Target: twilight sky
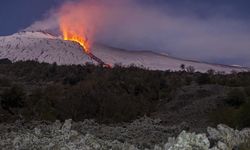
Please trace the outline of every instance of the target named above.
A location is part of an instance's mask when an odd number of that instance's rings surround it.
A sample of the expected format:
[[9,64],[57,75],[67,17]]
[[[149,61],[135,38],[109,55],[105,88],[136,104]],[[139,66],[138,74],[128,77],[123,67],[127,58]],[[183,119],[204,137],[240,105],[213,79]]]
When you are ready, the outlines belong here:
[[[119,14],[105,19],[109,20],[109,24],[101,22],[104,27],[98,31],[96,41],[122,48],[133,49],[138,49],[159,50],[167,52],[174,56],[192,59],[202,60],[211,62],[231,64],[237,64],[246,66],[250,66],[250,2],[249,0],[159,0],[135,0],[129,3],[113,6],[109,4],[115,0],[99,0],[105,4],[106,10],[112,9]],[[36,21],[43,20],[51,17],[51,10],[54,10],[62,4],[64,0],[0,0],[0,35],[8,35],[28,27]],[[116,0],[119,1],[131,1],[133,0]],[[111,11],[106,14],[114,13]],[[91,1],[89,0],[81,0],[84,1]]]

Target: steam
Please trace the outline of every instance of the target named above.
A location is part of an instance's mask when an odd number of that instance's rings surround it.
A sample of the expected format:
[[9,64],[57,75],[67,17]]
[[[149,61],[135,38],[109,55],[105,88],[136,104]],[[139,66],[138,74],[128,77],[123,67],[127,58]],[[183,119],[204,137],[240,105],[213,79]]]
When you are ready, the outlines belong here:
[[34,22],[33,24],[25,29],[23,30],[28,31],[40,31],[38,30],[47,31],[58,31],[59,27],[58,29],[58,14],[57,10],[50,10],[49,12],[45,14],[45,19]]
[[84,32],[92,42],[97,42],[106,44],[112,46],[133,50],[157,50],[167,52],[179,57],[191,59],[205,60],[207,61],[234,64],[236,63],[241,65],[250,66],[250,38],[250,23],[244,20],[225,17],[224,13],[219,11],[214,15],[207,18],[200,18],[191,13],[183,14],[168,6],[161,10],[155,6],[143,5],[134,0],[81,0],[79,1],[74,1],[66,2],[56,10],[52,11],[50,17],[42,21],[39,21],[33,24],[30,28],[44,30],[54,30],[59,28],[58,19],[61,16],[67,16],[72,24],[72,27],[77,24],[77,28],[79,28],[79,24],[84,30]]

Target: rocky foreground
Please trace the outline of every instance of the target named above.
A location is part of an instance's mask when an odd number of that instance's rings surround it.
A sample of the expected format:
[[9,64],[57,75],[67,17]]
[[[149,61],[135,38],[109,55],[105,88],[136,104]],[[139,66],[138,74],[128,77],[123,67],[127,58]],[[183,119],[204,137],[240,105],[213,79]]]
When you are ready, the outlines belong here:
[[130,124],[113,126],[100,125],[91,120],[86,120],[83,122],[72,122],[71,120],[67,120],[63,123],[57,121],[53,123],[45,122],[39,122],[25,123],[21,121],[18,121],[12,124],[0,124],[0,146],[2,150],[17,149],[50,149],[55,150],[59,149],[66,150],[97,150],[102,149],[125,150],[153,149],[156,150],[224,150],[239,149],[245,144],[249,143],[250,137],[250,129],[245,129],[240,131],[232,129],[225,125],[219,125],[215,128],[207,127],[207,134],[202,134],[190,133],[184,130],[175,138],[170,136],[170,132],[176,131],[186,125],[180,125],[180,127],[165,127],[160,125],[158,120],[154,120],[147,118],[143,119],[137,120]]

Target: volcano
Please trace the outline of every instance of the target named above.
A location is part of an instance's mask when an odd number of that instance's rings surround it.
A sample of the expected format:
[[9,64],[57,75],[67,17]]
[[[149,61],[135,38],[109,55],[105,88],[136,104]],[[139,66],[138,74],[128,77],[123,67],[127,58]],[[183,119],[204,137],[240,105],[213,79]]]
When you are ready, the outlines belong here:
[[[0,59],[7,58],[14,62],[19,61],[34,60],[40,62],[52,63],[56,63],[59,65],[82,65],[87,63],[98,64],[102,62],[111,66],[118,64],[125,66],[136,65],[134,66],[143,67],[152,70],[169,70],[176,71],[180,70],[180,66],[183,64],[186,66],[190,66],[194,67],[196,71],[205,72],[210,69],[222,72],[229,73],[233,70],[238,72],[245,71],[249,71],[248,68],[241,67],[207,63],[196,61],[180,59],[163,54],[147,51],[132,51],[121,49],[114,48],[106,45],[100,44],[94,44],[91,48],[91,53],[83,51],[83,47],[79,43],[72,41],[67,41],[49,34],[45,32],[32,32],[24,31],[8,36],[0,36]],[[99,60],[100,62],[96,61]]]
[[82,51],[82,47],[76,43],[69,41],[65,41],[44,32],[21,32],[8,36],[0,37],[0,58],[7,58],[14,62],[16,61],[20,61],[33,60],[41,62],[52,63],[56,62],[58,65],[77,64],[83,64],[89,62],[94,62]]

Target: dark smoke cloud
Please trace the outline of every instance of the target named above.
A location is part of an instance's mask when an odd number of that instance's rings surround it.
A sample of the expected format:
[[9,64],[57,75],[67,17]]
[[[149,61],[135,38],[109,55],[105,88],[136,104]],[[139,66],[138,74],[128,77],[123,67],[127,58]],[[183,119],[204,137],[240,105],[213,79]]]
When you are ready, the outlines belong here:
[[58,28],[58,24],[57,20],[59,11],[66,6],[68,13],[71,13],[75,20],[84,23],[84,27],[91,32],[94,41],[121,48],[133,50],[147,50],[164,51],[169,53],[172,55],[189,59],[194,59],[231,64],[238,64],[246,66],[250,66],[250,23],[247,19],[241,18],[229,17],[221,10],[217,10],[204,17],[199,16],[193,12],[177,10],[170,5],[164,5],[164,8],[158,5],[152,5],[142,4],[133,0],[84,0],[80,1],[66,1],[59,9],[51,11],[50,16],[46,19],[35,23],[28,29],[44,29],[49,30]]

